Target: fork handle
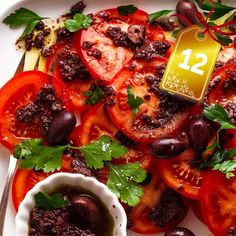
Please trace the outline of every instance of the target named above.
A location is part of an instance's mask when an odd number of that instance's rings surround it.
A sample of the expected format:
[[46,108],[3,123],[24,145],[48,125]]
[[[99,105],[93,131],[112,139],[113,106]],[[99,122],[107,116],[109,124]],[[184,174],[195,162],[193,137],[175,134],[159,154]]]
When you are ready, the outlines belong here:
[[10,159],[7,176],[5,184],[3,191],[2,196],[0,203],[0,236],[3,236],[3,232],[5,219],[8,202],[9,195],[10,189],[11,184],[16,167],[17,163],[17,159],[10,155]]

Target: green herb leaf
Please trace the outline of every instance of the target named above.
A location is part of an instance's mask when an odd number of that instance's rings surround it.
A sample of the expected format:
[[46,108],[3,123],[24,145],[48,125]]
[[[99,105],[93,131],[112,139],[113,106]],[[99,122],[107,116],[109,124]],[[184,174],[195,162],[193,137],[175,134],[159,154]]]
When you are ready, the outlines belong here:
[[47,17],[41,17],[35,13],[25,8],[21,8],[12,13],[3,20],[3,24],[4,23],[8,25],[12,28],[18,27],[24,25],[28,25],[33,22],[37,20],[39,20],[39,21],[46,18]]
[[132,119],[134,122],[134,119],[139,110],[139,106],[144,103],[143,99],[140,97],[139,96],[135,97],[132,90],[131,86],[129,85],[127,90],[128,96],[127,102],[132,112]]
[[64,24],[67,29],[71,32],[75,32],[79,30],[84,28],[88,28],[91,24],[92,23],[92,19],[88,16],[81,13],[76,13],[73,17],[73,19],[69,19],[65,20]]
[[85,103],[88,104],[93,105],[97,103],[103,99],[104,98],[104,94],[102,89],[100,87],[96,86],[95,89],[85,92],[84,95],[89,97],[90,98],[86,99]]
[[136,183],[141,183],[146,177],[146,173],[144,169],[141,168],[140,164],[136,163],[129,163],[131,164],[121,165],[115,165],[109,164],[109,176],[108,180],[107,185],[111,191],[115,193],[117,197],[121,199],[122,202],[126,203],[130,206],[134,207],[138,204],[143,194],[143,188]]
[[218,33],[215,33],[215,34],[217,38],[223,46],[226,46],[233,42],[233,41],[229,36],[225,36]]
[[35,204],[37,208],[41,208],[45,210],[52,210],[64,207],[65,206],[68,204],[68,200],[67,202],[60,194],[56,194],[52,195],[51,196],[46,193],[40,192],[39,192],[34,196],[35,200]]
[[214,170],[218,170],[223,173],[226,174],[226,178],[230,179],[230,178],[235,176],[235,174],[233,173],[236,168],[236,160],[227,160],[219,164],[216,164],[213,169]]
[[36,26],[40,21],[41,20],[36,20],[28,24],[23,33],[21,37],[21,38],[25,38],[24,37],[31,34],[34,30]]
[[61,169],[62,161],[62,157],[63,151],[69,146],[60,146],[54,147],[46,146],[42,145],[42,140],[38,139],[30,139],[25,141],[24,141],[17,145],[14,149],[13,154],[15,158],[20,159],[21,159],[20,164],[20,168],[27,169],[43,170],[43,171],[47,173],[50,172],[54,172],[55,170],[59,170]]
[[89,144],[81,147],[79,147],[79,149],[82,153],[85,159],[86,163],[86,165],[90,168],[92,168],[99,169],[104,167],[104,163],[105,161],[109,161],[113,158],[111,157],[118,158],[126,154],[128,149],[124,146],[120,145],[120,143],[111,139],[109,136],[102,136],[100,139]]
[[206,0],[203,2],[200,1],[202,0],[195,0],[195,1],[202,10],[210,12],[209,11],[213,8],[214,8],[214,12],[211,14],[210,19],[211,20],[215,20],[223,16],[229,12],[235,9],[236,9],[235,7],[228,6],[220,3],[218,2],[214,2],[213,4],[210,0]]
[[121,6],[117,7],[117,9],[120,15],[127,16],[130,14],[133,14],[137,9],[138,8],[131,4],[129,5]]
[[225,110],[224,107],[219,104],[215,104],[215,105],[210,106],[205,109],[203,113],[205,117],[209,120],[213,121],[220,124],[220,128],[217,132],[217,142],[219,148],[219,132],[224,129],[236,129],[236,125],[235,127],[231,122],[230,117],[229,119],[228,115]]
[[149,19],[150,23],[152,23],[157,19],[163,16],[165,16],[169,14],[169,13],[173,11],[174,10],[163,10],[150,14],[149,15]]
[[179,29],[174,31],[173,31],[171,35],[173,38],[177,38],[178,33],[182,30]]

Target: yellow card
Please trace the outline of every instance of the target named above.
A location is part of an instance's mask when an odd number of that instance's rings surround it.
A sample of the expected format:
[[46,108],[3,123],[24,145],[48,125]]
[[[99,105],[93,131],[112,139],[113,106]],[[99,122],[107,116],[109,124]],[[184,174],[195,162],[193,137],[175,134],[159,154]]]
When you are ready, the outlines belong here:
[[199,33],[204,30],[200,27],[195,25],[180,32],[177,38],[175,46],[171,55],[166,69],[160,85],[160,88],[173,94],[179,95],[192,100],[198,101],[202,100],[217,59],[221,46],[218,42],[214,41],[207,33],[199,37]]

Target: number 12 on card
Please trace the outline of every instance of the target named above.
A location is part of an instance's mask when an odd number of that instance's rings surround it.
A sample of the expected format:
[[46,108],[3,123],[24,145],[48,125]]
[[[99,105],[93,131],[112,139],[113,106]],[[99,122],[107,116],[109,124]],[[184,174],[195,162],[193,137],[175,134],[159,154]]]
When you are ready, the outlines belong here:
[[176,94],[192,100],[198,101],[202,100],[217,59],[220,49],[221,45],[215,41],[207,34],[200,38],[198,36],[199,32],[202,32],[202,28],[198,26],[192,26],[180,32],[176,41],[175,46],[169,60],[168,64],[161,82],[160,88],[171,93],[172,94]]

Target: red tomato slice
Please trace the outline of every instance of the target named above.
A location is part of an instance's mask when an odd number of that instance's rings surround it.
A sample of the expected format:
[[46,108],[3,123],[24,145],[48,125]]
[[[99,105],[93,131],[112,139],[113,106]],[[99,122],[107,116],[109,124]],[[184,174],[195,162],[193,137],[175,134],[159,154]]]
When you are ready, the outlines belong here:
[[92,141],[97,139],[103,135],[108,135],[113,137],[117,132],[118,130],[112,123],[109,117],[105,111],[102,101],[91,108],[86,114],[82,120],[79,128],[78,137],[79,137],[77,145],[81,145],[82,146],[87,144],[91,142]]
[[140,203],[131,210],[131,216],[132,226],[131,230],[138,233],[145,234],[145,235],[150,234],[164,232],[177,225],[182,219],[182,218],[177,221],[169,223],[164,227],[159,227],[150,220],[148,216],[148,210],[155,207],[159,203],[161,195],[166,189],[167,188],[165,184],[160,177],[156,169],[156,163],[154,162],[152,167],[150,171],[152,178],[150,183],[144,186],[144,194],[141,199]]
[[[75,33],[73,40],[73,44],[81,56],[82,59],[92,75],[96,79],[101,80],[107,84],[111,83],[118,72],[130,61],[133,56],[133,51],[129,48],[119,46],[115,46],[113,42],[110,38],[106,36],[106,30],[110,27],[120,27],[122,31],[126,31],[130,24],[141,24],[147,27],[147,38],[152,41],[155,40],[164,40],[164,34],[161,28],[157,27],[148,27],[148,15],[146,12],[139,10],[135,11],[134,13],[127,16],[122,16],[118,13],[117,8],[105,10],[99,12],[93,16],[93,24],[87,29],[83,30],[79,33]],[[88,54],[88,50],[89,51],[94,49],[99,49],[102,53],[100,58],[96,58]],[[83,45],[84,42],[89,42],[93,44],[89,50],[84,48]],[[102,19],[101,14],[105,15],[104,14],[105,11],[108,17]]]
[[[204,221],[215,236],[228,236],[228,230],[232,227],[236,228],[236,178],[234,177],[230,179],[226,178],[225,174],[218,171],[211,171],[205,176],[200,194],[200,199],[202,214],[203,212]],[[236,171],[233,172],[236,174]]]
[[167,185],[184,196],[195,199],[199,199],[200,195],[200,191],[204,175],[203,171],[196,168],[191,167],[189,162],[194,159],[194,154],[191,149],[187,149],[186,151],[181,154],[177,157],[170,159],[158,159],[157,162],[159,173]]
[[21,123],[16,120],[15,113],[18,108],[31,102],[35,99],[41,88],[46,84],[52,84],[55,90],[57,97],[63,101],[66,108],[70,109],[71,105],[67,90],[61,83],[61,82],[54,79],[50,76],[42,72],[36,71],[29,71],[18,74],[10,80],[1,88],[0,93],[0,114],[1,118],[0,123],[0,140],[8,149],[13,149],[16,144],[28,138],[42,137],[39,122],[37,121],[32,122],[32,124]]
[[78,77],[72,79],[74,80],[70,81],[67,81],[63,79],[59,65],[59,58],[63,56],[63,53],[66,57],[66,53],[71,52],[79,57],[74,49],[72,49],[70,44],[68,43],[62,42],[64,43],[59,43],[55,44],[52,48],[54,53],[51,57],[47,58],[48,69],[48,71],[50,67],[49,65],[53,64],[54,66],[54,76],[55,78],[60,80],[70,92],[70,97],[75,110],[79,112],[83,112],[87,110],[90,106],[85,102],[87,98],[88,97],[84,95],[85,92],[89,90],[93,81],[92,77],[88,73],[88,75],[85,80]]
[[[188,113],[187,108],[177,112],[168,120],[163,124],[154,126],[150,120],[158,120],[158,115],[160,100],[159,94],[153,92],[151,88],[148,84],[147,77],[151,77],[158,81],[155,74],[156,72],[156,68],[166,63],[166,59],[161,57],[152,60],[150,63],[139,60],[132,61],[131,65],[136,67],[133,71],[125,67],[116,77],[113,85],[116,89],[115,104],[107,106],[108,113],[116,126],[129,137],[134,140],[140,142],[150,142],[157,138],[160,138],[175,133],[181,129],[188,117]],[[127,102],[128,97],[127,92],[128,85],[131,86],[135,97],[138,96],[142,98],[144,102],[139,108],[139,111],[136,116],[134,122],[129,105]],[[155,86],[157,90],[159,85],[155,81]]]
[[[20,204],[24,198],[27,192],[32,188],[39,182],[43,180],[47,177],[54,173],[46,173],[42,171],[29,170],[23,169],[17,169],[17,170],[14,177],[12,187],[12,193],[13,205],[17,211]],[[63,159],[61,172],[70,172],[70,163],[72,159],[68,156],[64,156]]]
[[235,85],[233,79],[231,81],[231,76],[235,77],[236,69],[236,64],[232,63],[227,63],[227,64],[221,67],[214,72],[210,83],[209,90],[209,91],[206,98],[206,102],[210,104],[220,103],[221,105],[226,106],[229,101],[234,101],[236,96],[235,89]]

